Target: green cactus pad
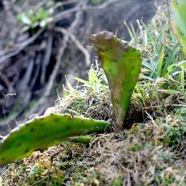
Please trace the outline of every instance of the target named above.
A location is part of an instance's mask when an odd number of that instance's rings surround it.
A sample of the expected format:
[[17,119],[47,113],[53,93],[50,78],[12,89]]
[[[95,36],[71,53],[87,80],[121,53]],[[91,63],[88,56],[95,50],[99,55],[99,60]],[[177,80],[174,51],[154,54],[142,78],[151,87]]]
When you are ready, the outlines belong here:
[[172,15],[172,19],[170,23],[172,30],[180,44],[181,44],[182,48],[182,51],[184,54],[186,58],[186,0],[172,0],[172,2],[170,3]]
[[110,123],[105,121],[95,120],[87,118],[77,117],[73,117],[70,115],[51,114],[47,116],[38,117],[24,124],[22,124],[16,128],[9,134],[4,139],[0,147],[0,163],[1,165],[13,162],[29,155],[36,150],[42,150],[55,145],[59,144],[64,141],[68,140],[70,137],[87,134],[95,132],[103,132]]
[[128,109],[130,104],[131,96],[138,79],[141,67],[142,61],[140,55],[140,51],[135,48],[131,46],[126,42],[123,42],[114,35],[114,34],[107,31],[104,31],[97,34],[92,35],[91,40],[93,44],[95,50],[98,54],[100,58],[102,67],[107,77],[109,83],[109,87],[111,92],[111,100],[114,108],[115,118],[117,124],[120,129],[122,127],[125,119],[126,112]]

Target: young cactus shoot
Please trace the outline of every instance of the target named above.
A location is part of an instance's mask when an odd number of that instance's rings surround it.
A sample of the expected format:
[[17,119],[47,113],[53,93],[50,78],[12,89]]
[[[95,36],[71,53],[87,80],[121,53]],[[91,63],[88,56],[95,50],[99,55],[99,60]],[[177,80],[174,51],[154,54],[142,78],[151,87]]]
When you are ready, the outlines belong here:
[[107,77],[109,83],[109,87],[111,92],[111,99],[113,106],[115,117],[116,123],[119,129],[122,128],[125,120],[126,113],[129,107],[132,93],[137,82],[140,72],[142,61],[140,55],[140,51],[135,48],[131,46],[126,42],[124,42],[117,38],[113,33],[107,31],[103,31],[99,33],[92,35],[91,40],[93,44],[95,50],[98,54],[100,58],[102,67]]

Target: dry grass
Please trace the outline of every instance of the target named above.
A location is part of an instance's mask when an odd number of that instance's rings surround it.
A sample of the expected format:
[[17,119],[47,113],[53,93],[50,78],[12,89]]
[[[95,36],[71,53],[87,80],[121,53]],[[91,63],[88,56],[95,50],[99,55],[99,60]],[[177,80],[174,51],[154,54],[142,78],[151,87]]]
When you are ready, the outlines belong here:
[[[117,133],[113,132],[99,135],[92,140],[89,145],[76,144],[67,142],[59,146],[50,148],[42,153],[38,151],[34,153],[30,157],[23,159],[22,162],[11,164],[3,176],[4,184],[7,185],[123,185],[186,185],[186,150],[186,139],[184,134],[186,130],[179,134],[172,129],[178,129],[178,126],[183,129],[184,123],[174,117],[168,116],[167,118],[155,121],[152,121],[147,124],[136,124],[129,130],[121,131]],[[170,132],[171,129],[173,133]]]

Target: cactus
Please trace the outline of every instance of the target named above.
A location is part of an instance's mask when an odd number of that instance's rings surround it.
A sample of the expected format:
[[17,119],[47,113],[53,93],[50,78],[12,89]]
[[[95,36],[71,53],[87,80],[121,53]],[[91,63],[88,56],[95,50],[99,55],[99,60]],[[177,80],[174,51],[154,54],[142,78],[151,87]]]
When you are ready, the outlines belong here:
[[109,87],[111,92],[111,99],[113,106],[115,117],[116,123],[119,129],[123,126],[125,119],[126,113],[129,107],[132,93],[135,86],[138,80],[142,62],[140,55],[140,51],[135,48],[131,46],[126,42],[123,42],[111,33],[106,31],[104,31],[97,34],[91,35],[91,40],[93,44],[95,50],[98,54],[100,58],[102,67],[107,77],[109,83]]
[[172,0],[172,2],[170,4],[172,15],[172,19],[170,23],[172,30],[176,37],[178,41],[181,45],[182,49],[182,51],[185,57],[186,57],[186,0]]
[[103,132],[110,123],[105,121],[93,120],[93,119],[78,117],[73,117],[70,115],[50,114],[52,115],[38,117],[25,123],[20,125],[4,138],[0,147],[0,163],[1,165],[13,162],[29,155],[36,150],[42,150],[55,145],[59,144],[64,141],[69,140],[70,137],[97,132]]

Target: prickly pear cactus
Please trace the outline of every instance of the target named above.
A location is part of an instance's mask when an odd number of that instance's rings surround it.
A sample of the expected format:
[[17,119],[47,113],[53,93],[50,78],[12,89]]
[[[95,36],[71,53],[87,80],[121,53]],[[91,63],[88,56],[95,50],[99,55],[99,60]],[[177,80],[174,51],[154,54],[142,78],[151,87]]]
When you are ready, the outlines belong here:
[[172,15],[172,19],[170,23],[172,30],[176,37],[178,41],[181,44],[182,50],[186,58],[186,0],[172,0],[170,4]]
[[[68,140],[70,137],[97,132],[103,132],[110,123],[105,121],[95,120],[87,118],[73,117],[70,115],[51,114],[47,116],[38,117],[33,120],[29,121],[26,123],[21,125],[16,128],[9,134],[4,139],[0,147],[0,163],[1,165],[13,162],[29,155],[36,150],[42,150],[55,145],[59,144],[64,141]],[[80,141],[81,143],[81,138]]]
[[112,33],[105,31],[92,35],[91,40],[93,44],[95,50],[98,54],[100,58],[102,67],[107,77],[109,83],[109,87],[111,92],[111,99],[113,106],[115,115],[115,119],[118,126],[120,128],[122,127],[124,122],[126,113],[129,107],[132,93],[135,86],[138,80],[139,75],[142,61],[140,56],[140,52],[135,48],[131,46],[126,42],[123,42],[119,39]]

